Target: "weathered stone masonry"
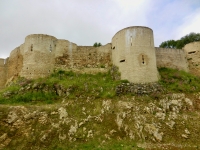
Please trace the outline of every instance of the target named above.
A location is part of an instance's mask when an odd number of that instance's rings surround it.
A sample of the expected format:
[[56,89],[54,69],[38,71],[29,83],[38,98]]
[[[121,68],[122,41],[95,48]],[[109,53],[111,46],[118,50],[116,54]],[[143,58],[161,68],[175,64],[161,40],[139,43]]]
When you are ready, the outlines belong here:
[[18,77],[24,77],[29,79],[48,76],[51,73],[56,69],[72,70],[77,71],[91,73],[106,71],[113,65],[117,66],[121,74],[121,79],[126,79],[133,83],[146,83],[157,82],[160,78],[156,67],[166,67],[175,68],[187,71],[189,71],[187,57],[184,50],[176,50],[155,48],[154,45],[153,30],[147,27],[133,26],[121,30],[114,35],[111,42],[105,45],[100,47],[84,46],[80,46],[67,40],[61,40],[49,35],[37,34],[33,34],[26,37],[24,43],[12,51],[8,59],[0,59],[0,88],[2,88],[8,83]]

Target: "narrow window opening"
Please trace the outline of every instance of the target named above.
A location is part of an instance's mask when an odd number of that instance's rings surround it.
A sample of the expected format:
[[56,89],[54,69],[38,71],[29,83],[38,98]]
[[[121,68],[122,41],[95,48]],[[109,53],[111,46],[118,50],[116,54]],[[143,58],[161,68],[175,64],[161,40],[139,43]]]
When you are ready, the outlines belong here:
[[131,45],[132,47],[132,35],[130,39]]
[[115,45],[114,47],[111,49],[115,49]]
[[144,55],[142,55],[142,63],[144,64],[145,63],[144,60]]
[[33,51],[33,44],[31,44],[31,51]]
[[52,52],[52,46],[50,44],[50,52]]
[[119,63],[124,62],[125,62],[125,59],[119,61],[121,62]]
[[188,52],[188,54],[196,53],[196,51],[190,51],[192,52]]

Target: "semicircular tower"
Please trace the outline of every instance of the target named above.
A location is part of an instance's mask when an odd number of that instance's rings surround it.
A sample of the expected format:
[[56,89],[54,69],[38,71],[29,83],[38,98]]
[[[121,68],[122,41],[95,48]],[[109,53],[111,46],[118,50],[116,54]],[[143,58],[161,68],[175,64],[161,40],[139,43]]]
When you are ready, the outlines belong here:
[[57,39],[54,37],[49,35],[37,34],[33,34],[31,35],[30,35],[25,38],[25,42],[21,47],[23,56],[24,56],[23,62],[23,66],[21,71],[20,76],[27,78],[33,78],[44,77],[48,75],[53,72],[54,66],[54,59],[56,43]]
[[159,75],[157,70],[156,61],[154,42],[153,34],[153,30],[149,28],[145,27],[137,26],[132,26],[134,27],[130,27],[123,29],[116,33],[112,39],[112,58],[113,64],[117,66],[119,69],[120,74],[121,72],[121,79],[126,79],[131,82],[134,83],[144,83],[157,82],[159,78]]

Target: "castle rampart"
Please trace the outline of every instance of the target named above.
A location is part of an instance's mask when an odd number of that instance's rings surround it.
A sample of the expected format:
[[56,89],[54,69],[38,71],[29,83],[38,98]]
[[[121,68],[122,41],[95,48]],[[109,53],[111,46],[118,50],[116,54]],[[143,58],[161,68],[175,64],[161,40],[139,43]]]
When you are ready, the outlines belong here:
[[0,58],[0,89],[4,88],[6,81],[6,68],[5,59]]
[[156,47],[155,50],[156,48],[156,55],[157,67],[164,67],[177,69],[187,71],[187,72],[189,71],[187,59],[185,51],[181,49],[172,49],[160,48]]
[[[107,71],[112,64],[118,67],[121,74],[121,79],[126,79],[133,83],[149,83],[158,81],[159,77],[157,67],[165,67],[174,68],[182,70],[200,73],[200,63],[199,59],[200,55],[200,42],[197,42],[186,45],[183,50],[177,49],[171,49],[155,48],[154,45],[153,30],[147,27],[134,26],[132,27],[124,28],[116,33],[112,38],[112,42],[100,47],[86,46],[80,46],[67,40],[61,40],[49,35],[37,34],[28,35],[25,39],[25,42],[11,52],[10,57],[5,60],[0,58],[0,88],[4,87],[5,84],[13,80],[19,76],[24,77],[29,79],[48,76],[51,73],[56,69],[72,70],[75,71],[91,73],[102,72]],[[188,66],[188,60],[189,62],[189,69]],[[186,56],[185,50],[187,54]]]
[[87,46],[77,46],[73,44],[72,44],[69,49],[65,51],[62,56],[56,58],[56,67],[59,68],[65,69],[70,69],[78,71],[90,73],[97,72],[104,70],[104,69],[101,68],[106,68],[111,65],[111,44],[108,44],[104,46],[99,47]]
[[196,42],[190,43],[186,45],[185,45],[183,49],[184,49],[187,55],[188,62],[189,66],[190,72],[197,75],[200,75],[200,58],[199,60],[200,56],[200,41]]
[[7,62],[7,66],[6,67],[7,73],[6,77],[8,81],[12,80],[14,78],[18,77],[19,74],[22,68],[23,62],[23,57],[20,50],[20,47],[18,47],[14,49],[10,54],[10,56]]

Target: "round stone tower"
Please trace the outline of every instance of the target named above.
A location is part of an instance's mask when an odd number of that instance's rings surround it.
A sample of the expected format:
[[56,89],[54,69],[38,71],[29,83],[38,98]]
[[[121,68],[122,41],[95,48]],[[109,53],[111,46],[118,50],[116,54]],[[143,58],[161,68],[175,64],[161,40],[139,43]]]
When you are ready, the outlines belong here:
[[159,75],[157,70],[156,61],[154,42],[153,33],[152,29],[146,27],[136,26],[132,26],[134,27],[130,27],[123,29],[116,33],[112,39],[112,58],[113,64],[120,68],[119,69],[119,70],[121,74],[121,79],[126,79],[131,82],[134,83],[144,83],[157,82],[159,78]]
[[27,36],[24,43],[20,48],[21,48],[21,52],[23,56],[23,65],[22,70],[20,74],[20,76],[27,78],[35,78],[47,76],[49,74],[53,72],[54,64],[55,64],[54,59],[56,44],[57,39],[55,37],[47,35],[39,34],[34,34]]

